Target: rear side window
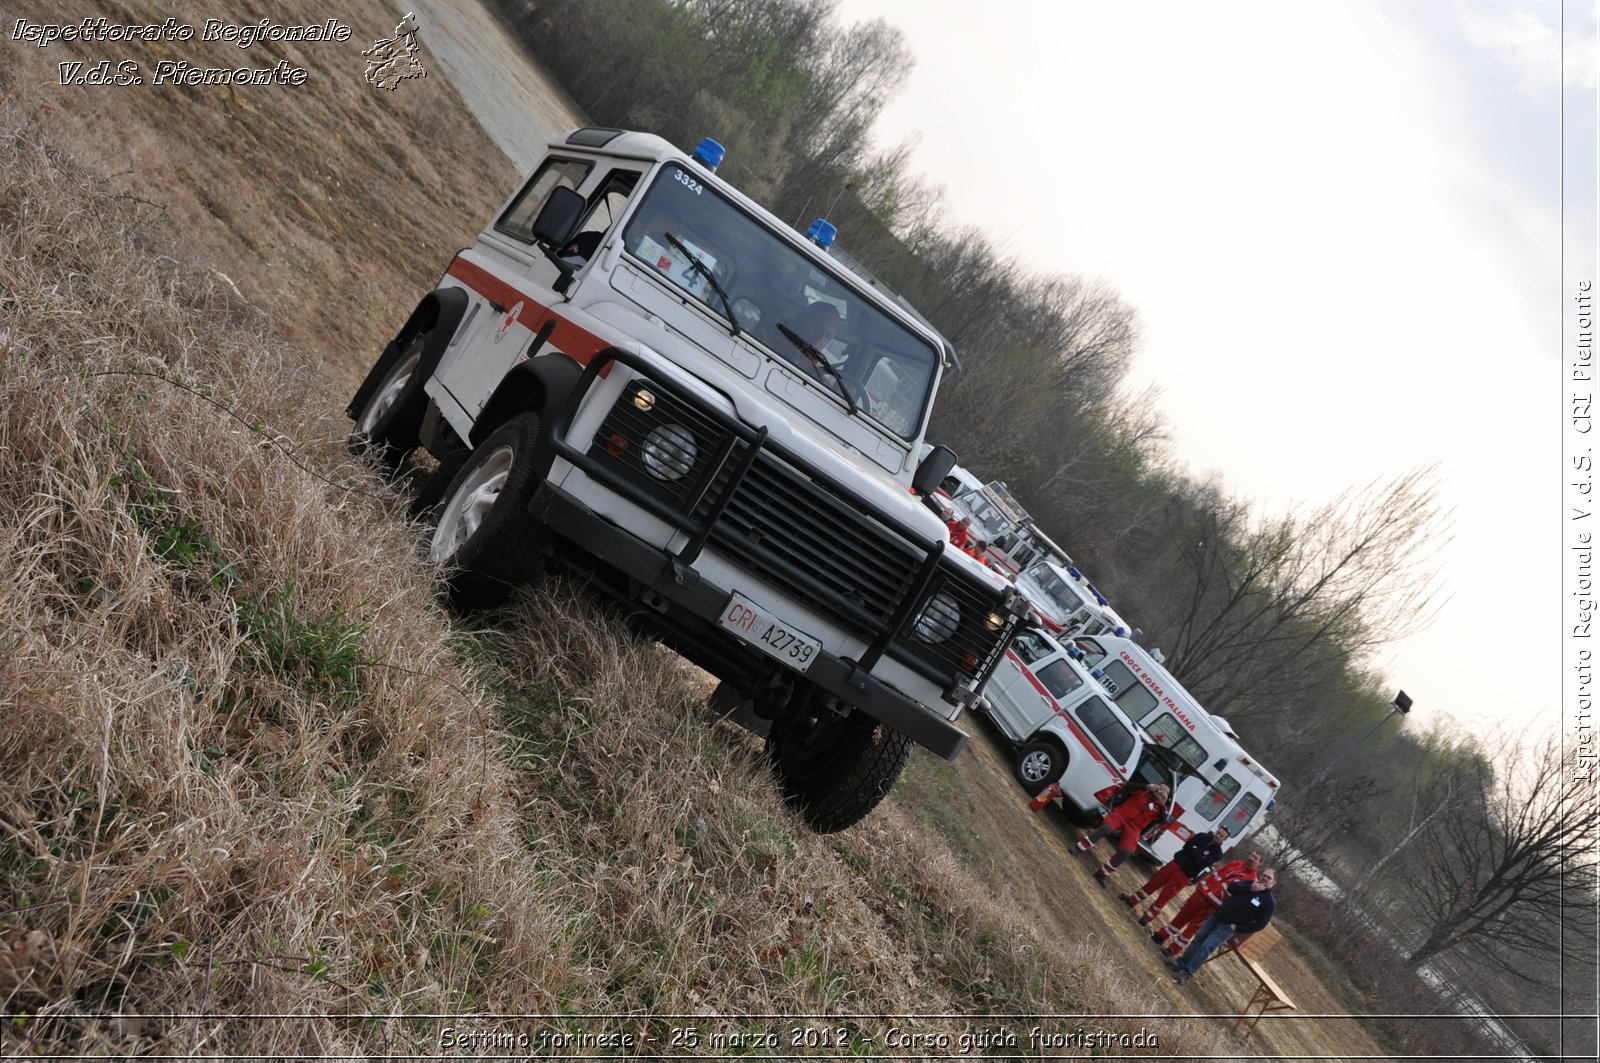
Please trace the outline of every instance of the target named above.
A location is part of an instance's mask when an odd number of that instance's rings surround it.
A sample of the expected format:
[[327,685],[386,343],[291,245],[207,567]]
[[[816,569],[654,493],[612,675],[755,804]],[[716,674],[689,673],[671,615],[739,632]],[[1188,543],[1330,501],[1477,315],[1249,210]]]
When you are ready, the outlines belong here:
[[1059,658],[1050,662],[1034,673],[1050,693],[1058,700],[1082,685],[1082,679],[1066,660]]
[[1122,723],[1114,712],[1098,697],[1090,697],[1076,711],[1083,723],[1111,758],[1120,764],[1126,761],[1133,748],[1133,735]]
[[554,188],[563,186],[575,189],[580,186],[593,168],[592,162],[573,159],[548,158],[541,166],[496,224],[496,229],[523,242],[531,243],[533,239],[531,230],[534,219]]

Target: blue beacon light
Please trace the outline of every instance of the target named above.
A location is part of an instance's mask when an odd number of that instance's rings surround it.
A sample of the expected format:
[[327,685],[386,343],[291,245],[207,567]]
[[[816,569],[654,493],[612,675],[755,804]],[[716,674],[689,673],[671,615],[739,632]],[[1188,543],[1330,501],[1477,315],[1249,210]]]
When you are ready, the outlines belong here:
[[725,157],[725,147],[713,138],[707,137],[702,139],[696,147],[692,156],[695,161],[699,162],[714,173]]
[[806,231],[806,236],[823,249],[829,248],[836,238],[838,228],[824,219],[819,217],[813,221]]

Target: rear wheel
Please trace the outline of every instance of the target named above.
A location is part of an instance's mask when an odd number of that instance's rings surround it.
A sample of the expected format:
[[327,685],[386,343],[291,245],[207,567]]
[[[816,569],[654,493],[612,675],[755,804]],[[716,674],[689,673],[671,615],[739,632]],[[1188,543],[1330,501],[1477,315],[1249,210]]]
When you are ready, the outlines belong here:
[[1066,765],[1066,755],[1056,743],[1045,740],[1039,740],[1029,743],[1020,750],[1014,765],[1014,774],[1019,782],[1030,795],[1036,794],[1052,783],[1057,782],[1063,773]]
[[[452,569],[447,579],[452,603],[463,609],[485,608],[505,602],[516,587],[533,578],[542,566],[545,545],[541,529],[526,508],[542,479],[533,466],[533,452],[540,424],[538,415],[526,413],[510,419],[464,458],[449,457],[419,495],[418,508],[432,526],[427,545],[429,559]],[[450,479],[441,487],[437,481],[446,475]]]
[[419,371],[429,333],[421,333],[409,339],[397,361],[384,374],[380,382],[359,412],[349,442],[352,454],[369,454],[391,472],[397,470],[417,444],[427,402],[423,387],[427,376]]
[[840,831],[862,820],[889,792],[911,756],[912,740],[855,709],[844,717],[824,712],[818,717],[774,723],[767,740],[768,753],[781,782],[786,800],[800,812],[810,826],[822,834]]

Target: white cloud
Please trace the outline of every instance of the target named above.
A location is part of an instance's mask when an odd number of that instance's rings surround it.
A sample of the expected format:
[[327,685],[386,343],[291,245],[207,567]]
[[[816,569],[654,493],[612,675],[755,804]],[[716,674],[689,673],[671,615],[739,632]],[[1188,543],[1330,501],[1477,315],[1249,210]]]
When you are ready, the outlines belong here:
[[1593,89],[1597,86],[1597,52],[1592,23],[1567,31],[1565,49],[1558,29],[1547,24],[1529,10],[1520,8],[1515,10],[1475,11],[1467,13],[1462,20],[1462,33],[1468,43],[1481,49],[1514,71],[1522,91],[1536,97],[1551,95],[1562,88]]

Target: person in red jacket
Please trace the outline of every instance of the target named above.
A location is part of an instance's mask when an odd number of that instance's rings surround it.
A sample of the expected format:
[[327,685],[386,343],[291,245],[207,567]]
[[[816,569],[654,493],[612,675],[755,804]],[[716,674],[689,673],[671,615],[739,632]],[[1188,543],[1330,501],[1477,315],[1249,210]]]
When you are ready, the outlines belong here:
[[955,549],[966,551],[968,547],[971,536],[970,530],[972,521],[970,516],[963,516],[958,520],[948,524],[950,545]]
[[1228,896],[1228,884],[1239,881],[1252,882],[1256,880],[1263,858],[1260,852],[1253,850],[1245,860],[1234,860],[1197,880],[1197,887],[1169,924],[1150,935],[1159,944],[1163,944],[1168,955],[1177,956],[1188,947],[1192,935],[1217,909]]
[[1090,851],[1094,843],[1113,834],[1117,835],[1118,852],[1109,860],[1103,863],[1095,872],[1096,881],[1104,888],[1106,882],[1135,850],[1141,832],[1166,814],[1170,790],[1165,784],[1157,783],[1135,791],[1113,807],[1099,827],[1087,837],[1078,839],[1074,852],[1085,853]]

